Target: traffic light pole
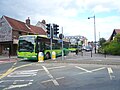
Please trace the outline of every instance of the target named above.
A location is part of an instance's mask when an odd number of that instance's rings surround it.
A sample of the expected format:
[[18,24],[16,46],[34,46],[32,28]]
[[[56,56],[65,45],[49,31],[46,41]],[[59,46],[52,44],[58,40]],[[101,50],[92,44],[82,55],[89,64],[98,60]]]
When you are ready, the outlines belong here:
[[62,60],[64,60],[64,59],[63,56],[64,58],[63,46],[63,26],[62,28]]
[[57,36],[56,37],[58,36],[56,35],[60,32],[58,32],[59,28],[58,30],[59,25],[55,24],[50,25],[52,24],[46,24],[47,28],[46,26],[48,36],[50,36],[50,43],[51,55],[52,58],[52,47],[53,37]]
[[52,34],[52,26],[50,24],[50,41],[51,45],[50,43],[51,47],[51,59],[52,57],[52,37],[53,39]]

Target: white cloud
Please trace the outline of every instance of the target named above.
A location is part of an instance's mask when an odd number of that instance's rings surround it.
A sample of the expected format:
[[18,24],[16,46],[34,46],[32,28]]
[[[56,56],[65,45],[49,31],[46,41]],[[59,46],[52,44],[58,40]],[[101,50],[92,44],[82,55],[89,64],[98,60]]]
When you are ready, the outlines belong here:
[[117,6],[119,6],[118,4],[116,7],[116,2],[119,3],[119,0],[114,1],[116,0],[85,0],[87,10],[88,10],[94,13],[107,12],[105,11],[109,12],[107,11],[111,11],[115,9],[116,9]]
[[[94,40],[94,29],[93,24],[94,26],[93,19],[88,20],[87,17],[93,15],[93,11],[95,13],[96,17],[96,29],[97,39],[98,41],[99,32],[101,33],[101,37],[106,37],[104,38],[108,39],[114,28],[120,28],[120,17],[116,15],[113,16],[112,14],[115,13],[112,11],[120,12],[120,1],[118,0],[32,0],[34,1],[28,0],[11,0],[13,1],[9,0],[5,1],[6,0],[1,0],[0,3],[0,16],[5,15],[18,19],[22,21],[26,21],[24,20],[29,16],[31,20],[31,23],[35,25],[38,22],[36,21],[41,21],[44,19],[45,19],[47,23],[55,23],[60,25],[60,30],[62,26],[63,27],[65,36],[66,35],[82,35],[88,38],[88,40]],[[103,13],[105,14],[104,12],[109,13],[111,12],[111,15],[106,15],[104,17]]]
[[76,9],[72,8],[67,9],[67,10],[63,8],[61,8],[57,10],[57,14],[62,17],[62,16],[65,17],[63,16],[68,17],[74,17],[78,15],[76,14],[78,14]]
[[113,31],[113,29],[119,29],[120,28],[120,24],[119,20],[120,22],[120,17],[116,16],[110,16],[108,17],[96,18],[96,30],[98,34],[100,32],[101,33],[101,37],[105,37],[103,38],[109,39],[109,38]]
[[103,7],[102,5],[99,5],[94,8],[93,9],[94,14],[95,13],[108,12],[110,11],[110,8]]

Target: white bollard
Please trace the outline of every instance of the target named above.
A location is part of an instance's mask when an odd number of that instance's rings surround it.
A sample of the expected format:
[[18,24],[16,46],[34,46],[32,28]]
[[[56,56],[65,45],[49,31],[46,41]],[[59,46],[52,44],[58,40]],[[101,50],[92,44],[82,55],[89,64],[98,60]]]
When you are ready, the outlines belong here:
[[38,62],[44,62],[44,57],[43,52],[39,52],[38,55]]
[[56,52],[54,50],[52,53],[52,59],[55,60],[56,58]]

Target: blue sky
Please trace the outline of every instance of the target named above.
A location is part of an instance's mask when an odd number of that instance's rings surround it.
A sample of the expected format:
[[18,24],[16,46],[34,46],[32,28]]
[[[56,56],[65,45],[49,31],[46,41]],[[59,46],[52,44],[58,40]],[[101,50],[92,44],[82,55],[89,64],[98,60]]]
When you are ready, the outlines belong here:
[[31,24],[35,25],[38,21],[43,21],[41,20],[45,19],[47,23],[54,23],[59,24],[60,28],[60,33],[61,31],[61,27],[63,27],[64,34],[65,36],[70,35],[81,35],[87,37],[88,40],[90,41],[94,41],[94,29],[93,24],[94,26],[93,19],[94,18],[88,19],[88,17],[92,17],[95,13],[96,19],[96,31],[97,41],[99,38],[99,31],[100,33],[100,37],[102,37],[106,39],[108,39],[112,33],[113,29],[120,29],[120,0],[0,0],[0,17],[2,17],[2,15],[5,15],[18,20],[24,21],[28,18],[26,17],[30,17],[31,21]]

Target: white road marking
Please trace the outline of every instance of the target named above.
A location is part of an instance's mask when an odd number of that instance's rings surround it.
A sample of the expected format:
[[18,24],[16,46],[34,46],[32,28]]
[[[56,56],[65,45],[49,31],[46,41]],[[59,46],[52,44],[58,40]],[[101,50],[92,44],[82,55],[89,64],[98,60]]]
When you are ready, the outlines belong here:
[[51,79],[43,81],[40,83],[45,83],[50,82],[53,80]]
[[7,77],[23,77],[36,76],[37,75],[37,71],[39,70],[22,70],[24,71],[20,70],[22,71],[16,71],[8,75]]
[[111,81],[114,77],[115,78],[116,77],[112,75],[113,73],[113,72],[112,68],[108,67],[110,68],[107,68],[109,75]]
[[109,74],[113,73],[113,72],[112,68],[106,68],[108,69],[108,73],[111,73]]
[[28,81],[29,82],[34,80],[3,80],[1,81],[0,82],[0,83],[7,82],[15,82],[13,81],[19,82],[23,82]]
[[63,77],[58,77],[60,78],[55,78],[58,80],[65,78]]
[[[100,68],[97,69],[91,70],[84,72],[79,73],[77,74],[82,74],[95,72],[106,68],[104,67]],[[85,68],[85,70],[86,70],[86,69]]]
[[[47,68],[48,70],[57,69],[63,68],[67,66],[57,66],[59,67],[55,67]],[[35,70],[28,70],[30,71],[26,70],[29,72],[33,72],[31,71],[35,72],[34,71],[38,72],[36,71],[41,71],[45,69],[37,69]],[[23,70],[22,72],[24,72]],[[1,75],[2,75],[2,74],[1,73]]]
[[13,66],[6,71],[6,72],[1,75],[3,76],[0,76],[0,80],[1,79],[5,77],[14,71],[20,68],[21,68],[32,65],[33,64],[27,64],[23,65],[16,67],[13,68]]
[[51,69],[57,69],[67,67],[65,66],[61,66],[57,67],[47,68],[48,70]]
[[27,84],[15,85],[11,85],[7,88],[2,89],[4,90],[8,90],[11,89],[24,87],[28,86],[32,84],[32,82],[30,82]]
[[[46,83],[52,81],[52,79],[44,81],[40,82],[42,83]],[[60,77],[58,78],[55,79],[58,80],[65,78],[63,77]]]
[[42,66],[45,71],[51,79],[54,84],[54,85],[58,86],[59,84],[50,73],[46,67],[44,66]]
[[102,67],[97,69],[91,70],[93,72],[98,71],[106,68],[104,67]]
[[35,73],[34,75],[32,74],[30,75],[9,75],[6,77],[26,77],[35,76]]
[[[33,80],[2,80],[1,82],[0,80],[0,85],[1,83],[0,87],[5,87],[7,86],[3,84],[8,83],[12,83],[13,81],[13,84],[8,87],[2,90],[6,90],[14,88],[27,86],[31,84],[32,84]],[[20,82],[25,82],[23,83],[28,82],[30,83],[27,84],[13,85],[15,84],[19,83]]]
[[91,73],[93,71],[90,71],[81,67],[75,66],[75,67],[84,71],[87,72]]

